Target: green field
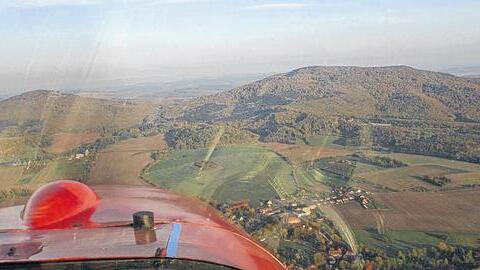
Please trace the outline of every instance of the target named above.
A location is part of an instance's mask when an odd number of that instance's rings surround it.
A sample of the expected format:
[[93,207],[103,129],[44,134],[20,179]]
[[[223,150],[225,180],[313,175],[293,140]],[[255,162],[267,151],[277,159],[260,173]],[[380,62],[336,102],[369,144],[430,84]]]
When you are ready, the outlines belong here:
[[315,136],[311,136],[306,138],[306,141],[308,145],[319,146],[325,146],[323,147],[330,146],[340,146],[339,144],[333,143],[336,141],[341,138],[338,136],[322,136],[319,135]]
[[334,148],[338,149],[355,150],[369,150],[372,148],[369,146],[364,146],[350,145],[346,144],[345,139],[344,137],[336,135],[314,135],[307,137],[305,140],[307,145],[323,147]]
[[321,170],[312,166],[305,164],[305,165],[297,169],[297,174],[299,185],[304,189],[309,191],[320,192],[330,192],[330,187],[337,186],[347,186],[349,182],[335,175]]
[[315,136],[310,136],[306,138],[306,142],[308,145],[324,147],[340,148],[344,148],[348,147],[343,144],[343,139],[341,136],[327,135],[313,135]]
[[269,149],[253,146],[231,146],[227,147],[219,147],[215,149],[209,161],[202,169],[198,163],[205,159],[208,149],[182,150],[172,151],[167,157],[146,169],[143,175],[144,179],[151,183],[163,188],[168,188],[189,195],[224,202],[248,199],[254,204],[264,199],[287,197],[296,191],[296,186],[293,178],[291,166],[280,156]]
[[360,162],[357,162],[354,172],[354,174],[359,174],[364,173],[378,171],[386,169],[375,165],[368,164]]
[[[476,185],[480,184],[480,165],[466,162],[451,160],[435,157],[410,154],[391,153],[387,154],[374,151],[360,151],[369,157],[385,157],[405,163],[407,166],[390,168],[386,168],[370,164],[360,161],[351,164],[351,167],[345,166],[345,168],[337,166],[339,161],[350,160],[354,162],[355,158],[350,156],[342,156],[318,159],[316,162],[303,163],[303,172],[297,173],[302,176],[299,181],[306,180],[304,181],[308,186],[315,182],[327,185],[350,185],[365,189],[374,192],[399,191],[431,191],[464,188],[470,185]],[[445,185],[440,187],[424,181],[421,178],[426,175],[434,176],[438,177],[443,176],[447,177],[452,181]],[[351,175],[350,180],[340,178],[342,174]],[[353,168],[353,173],[349,173],[348,170]],[[335,177],[337,173],[339,177]]]
[[418,155],[413,154],[395,153],[387,153],[389,154],[382,153],[378,153],[379,156],[384,156],[393,158],[404,162],[410,165],[414,164],[421,165],[426,165],[430,164],[453,168],[458,170],[471,171],[480,171],[480,164],[478,164],[467,162],[448,159],[430,156]]
[[[377,155],[381,156],[385,156],[406,162],[409,166],[396,168],[376,168],[357,163],[357,168],[354,174],[355,178],[362,179],[363,184],[361,186],[372,191],[381,191],[377,189],[380,186],[399,191],[413,190],[420,187],[424,190],[432,190],[461,188],[465,185],[480,184],[480,165],[466,162],[449,160],[435,157],[407,154],[392,153],[392,154]],[[445,176],[453,180],[452,182],[442,187],[432,185],[421,180],[423,175]]]

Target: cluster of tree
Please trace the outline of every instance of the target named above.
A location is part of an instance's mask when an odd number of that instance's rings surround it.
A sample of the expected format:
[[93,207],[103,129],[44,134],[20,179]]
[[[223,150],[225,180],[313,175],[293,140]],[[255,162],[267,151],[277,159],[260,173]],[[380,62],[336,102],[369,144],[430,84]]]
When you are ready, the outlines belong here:
[[479,258],[480,250],[479,248],[464,247],[453,247],[443,242],[441,242],[435,246],[431,246],[427,248],[415,248],[408,250],[398,251],[397,254],[389,254],[382,250],[374,250],[364,249],[362,252],[362,257],[366,260],[366,264],[371,265],[373,269],[458,269],[476,269],[480,266],[480,262]]
[[137,128],[131,128],[127,129],[114,129],[109,133],[111,133],[113,137],[119,137],[119,139],[126,139],[133,138],[137,138],[141,136],[141,133],[139,129]]
[[327,134],[336,133],[340,130],[340,126],[346,121],[343,117],[322,116],[322,117],[314,115],[310,113],[294,111],[292,110],[284,109],[284,110],[270,114],[262,124],[262,128],[258,130],[260,134],[263,137],[269,133],[275,131],[276,128],[285,127],[289,127],[297,130],[301,134],[305,136],[317,134]]
[[443,186],[449,184],[451,181],[452,180],[445,176],[435,176],[425,175],[421,177],[422,180],[433,185],[442,187]]
[[225,116],[223,110],[228,106],[221,104],[212,103],[208,103],[198,107],[193,108],[190,110],[186,111],[182,117],[182,119],[183,119],[194,122],[203,121],[208,121],[215,118],[220,118]]
[[293,144],[303,140],[310,135],[341,134],[345,144],[359,146],[376,146],[385,147],[393,151],[436,156],[474,162],[480,162],[480,134],[477,127],[455,122],[433,121],[398,119],[376,119],[385,125],[372,125],[368,120],[340,117],[321,117],[306,113],[286,110],[282,112],[278,112],[260,121],[251,129],[260,135],[262,141],[273,141]]
[[373,141],[370,129],[368,125],[355,122],[351,121],[353,122],[348,122],[344,124],[340,127],[341,134],[345,138],[344,140],[346,145],[361,146],[371,146],[373,143]]
[[314,164],[314,166],[328,173],[331,173],[341,177],[343,179],[348,180],[352,177],[355,172],[356,166],[356,161],[347,159],[327,158],[317,160]]
[[75,149],[72,150],[70,154],[83,153],[88,150],[92,153],[99,151],[106,148],[108,146],[116,143],[122,140],[125,140],[131,137],[118,136],[114,136],[108,135],[110,136],[101,137],[97,139],[94,143],[86,144],[80,146]]
[[162,154],[161,155],[160,151],[154,151],[150,153],[150,158],[155,161],[157,161],[161,158]]
[[165,137],[168,146],[175,149],[192,149],[209,147],[212,144],[226,145],[227,144],[237,144],[252,143],[258,140],[256,135],[248,131],[225,125],[212,125],[203,124],[199,125],[189,125],[184,127],[174,128],[167,131]]
[[388,126],[383,126],[353,125],[347,129],[343,128],[343,134],[347,139],[347,144],[362,145],[372,145],[385,147],[397,152],[401,152],[436,156],[480,163],[480,134],[473,128],[424,128]]
[[455,90],[448,86],[444,84],[427,83],[423,85],[423,92],[430,96],[435,97],[442,103],[446,106],[454,109],[458,120],[466,122],[480,122],[480,113],[476,110],[470,110],[467,108],[476,108],[480,107],[480,92],[476,89],[469,87],[461,87]]
[[294,128],[284,126],[280,126],[280,127],[275,128],[275,130],[270,132],[263,137],[262,136],[262,141],[269,142],[276,142],[290,144],[294,144],[299,142],[304,141],[304,137],[305,137],[301,132]]
[[375,156],[367,156],[360,152],[352,155],[355,159],[356,161],[373,165],[385,168],[394,168],[407,166],[407,164],[403,162],[389,157]]
[[248,233],[252,234],[271,223],[274,222],[274,218],[258,214],[255,209],[249,205],[244,206],[240,207],[232,207],[227,204],[220,204],[215,207],[220,210],[224,215],[226,217],[234,222],[243,228]]
[[305,269],[309,267],[314,267],[315,261],[315,255],[317,255],[316,257],[322,259],[317,259],[317,261],[324,264],[325,262],[324,255],[320,253],[315,253],[311,250],[303,248],[298,248],[297,246],[289,245],[280,245],[277,251],[279,258],[287,258],[288,264],[290,268],[299,269]]

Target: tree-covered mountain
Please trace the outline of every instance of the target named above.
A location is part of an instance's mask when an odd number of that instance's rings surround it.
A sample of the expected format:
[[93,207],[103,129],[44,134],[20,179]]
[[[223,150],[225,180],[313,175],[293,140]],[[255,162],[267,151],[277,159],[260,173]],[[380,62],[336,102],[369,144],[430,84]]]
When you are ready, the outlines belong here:
[[416,119],[454,120],[458,118],[480,121],[480,85],[469,80],[448,74],[417,70],[409,67],[391,67],[366,68],[358,67],[310,67],[298,69],[284,74],[275,75],[220,94],[200,98],[191,103],[191,107],[183,113],[182,117],[187,120],[218,119],[232,117],[238,119],[244,119],[251,115],[256,116],[266,108],[277,109],[284,107],[300,111],[305,111],[318,115],[330,115],[382,117]]
[[275,75],[222,93],[198,98],[171,106],[163,106],[144,120],[143,130],[169,128],[169,123],[175,122],[200,123],[222,123],[233,124],[258,134],[262,140],[293,143],[315,134],[338,134],[344,137],[346,143],[387,147],[399,151],[443,156],[473,161],[480,161],[480,84],[468,79],[442,73],[419,70],[405,66],[383,67],[330,67],[317,66],[298,69],[287,73]]

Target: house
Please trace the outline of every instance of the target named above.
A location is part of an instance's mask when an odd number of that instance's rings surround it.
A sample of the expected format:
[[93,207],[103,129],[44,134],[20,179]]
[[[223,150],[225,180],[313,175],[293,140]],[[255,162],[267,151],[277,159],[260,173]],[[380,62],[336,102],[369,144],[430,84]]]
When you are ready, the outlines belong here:
[[272,212],[274,210],[270,207],[265,207],[267,208],[263,208],[259,210],[260,213],[266,215],[264,214],[268,214]]
[[300,208],[300,207],[296,209],[292,212],[292,213],[298,217],[300,217],[307,216],[311,214],[311,210],[310,212],[309,208],[302,208],[304,207]]
[[271,216],[279,214],[281,214],[284,212],[280,209],[275,209],[277,210],[274,210],[266,214],[266,216]]
[[231,205],[231,209],[235,209],[248,208],[248,202],[244,201],[238,201],[240,202],[236,202]]
[[301,223],[301,219],[293,215],[286,215],[284,218],[284,223],[289,224],[297,224]]
[[343,250],[340,248],[331,248],[329,251],[329,256],[336,258],[341,258],[339,257],[343,256]]
[[313,205],[307,206],[302,208],[303,211],[306,212],[310,212],[316,208],[317,207],[314,203]]

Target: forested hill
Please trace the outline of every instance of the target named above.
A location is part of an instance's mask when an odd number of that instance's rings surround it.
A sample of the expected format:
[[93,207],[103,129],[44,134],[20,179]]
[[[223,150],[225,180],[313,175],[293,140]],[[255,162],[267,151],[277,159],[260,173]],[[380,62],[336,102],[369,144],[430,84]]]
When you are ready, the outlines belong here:
[[367,116],[418,119],[431,119],[454,120],[458,118],[480,121],[480,84],[467,79],[453,76],[448,74],[417,70],[406,66],[396,67],[375,67],[371,68],[355,67],[308,67],[277,75],[222,93],[197,99],[184,114],[184,118],[210,119],[228,116],[234,116],[243,118],[247,115],[257,115],[252,109],[259,111],[267,108],[288,107],[294,109],[319,114],[358,116]]
[[[468,79],[447,74],[420,70],[405,66],[385,67],[330,67],[317,66],[298,69],[287,73],[275,75],[226,92],[199,98],[171,107],[163,107],[144,121],[144,129],[160,128],[173,120],[191,123],[212,123],[216,122],[233,123],[258,134],[263,141],[295,142],[313,134],[340,134],[345,137],[347,143],[358,144],[370,144],[393,148],[399,151],[416,152],[477,161],[480,141],[478,125],[480,121],[480,84]],[[451,139],[451,143],[444,142],[445,138]],[[435,142],[439,146],[431,146]]]

